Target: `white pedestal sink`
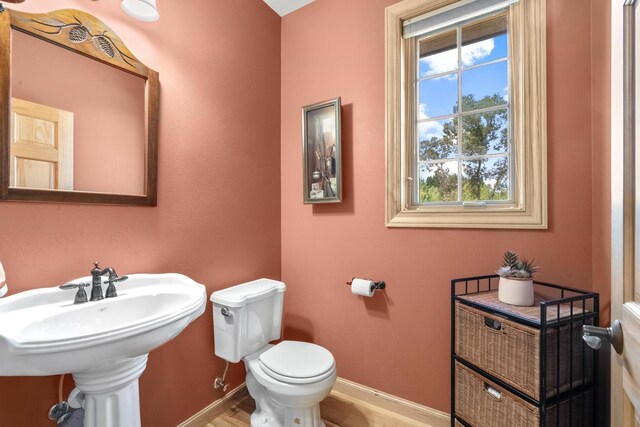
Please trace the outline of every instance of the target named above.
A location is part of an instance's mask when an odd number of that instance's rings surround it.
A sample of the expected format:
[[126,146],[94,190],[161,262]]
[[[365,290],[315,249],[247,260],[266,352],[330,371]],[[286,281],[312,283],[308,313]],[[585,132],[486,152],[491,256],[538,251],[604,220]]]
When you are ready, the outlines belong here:
[[140,427],[138,380],[145,368],[149,352],[174,338],[189,324],[204,312],[207,300],[205,287],[182,275],[176,274],[136,274],[118,285],[118,297],[80,304],[73,304],[74,292],[51,288],[37,289],[17,294],[0,300],[0,376],[47,376],[72,372],[77,387],[85,394],[85,427]]

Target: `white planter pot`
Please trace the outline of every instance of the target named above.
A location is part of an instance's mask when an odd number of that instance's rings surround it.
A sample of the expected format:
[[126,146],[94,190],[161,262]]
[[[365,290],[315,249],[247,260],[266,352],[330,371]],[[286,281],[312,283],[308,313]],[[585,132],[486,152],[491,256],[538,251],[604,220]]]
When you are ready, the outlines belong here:
[[534,298],[533,279],[516,279],[502,278],[501,276],[499,283],[499,300],[504,303],[520,306],[532,306],[534,303]]

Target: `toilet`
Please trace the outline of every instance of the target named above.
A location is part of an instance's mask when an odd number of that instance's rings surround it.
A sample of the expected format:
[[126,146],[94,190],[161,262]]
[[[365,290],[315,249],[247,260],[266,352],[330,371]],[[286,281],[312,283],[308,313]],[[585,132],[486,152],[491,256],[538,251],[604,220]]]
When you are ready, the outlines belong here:
[[282,315],[285,287],[283,282],[267,279],[260,279],[224,289],[212,294],[215,347],[215,355],[233,364],[244,360],[247,373],[246,380],[248,391],[256,403],[256,409],[251,416],[251,427],[325,427],[321,418],[319,404],[330,392],[336,381],[337,371],[333,355],[323,347],[310,343],[295,341],[285,341],[275,344],[269,343],[281,338]]

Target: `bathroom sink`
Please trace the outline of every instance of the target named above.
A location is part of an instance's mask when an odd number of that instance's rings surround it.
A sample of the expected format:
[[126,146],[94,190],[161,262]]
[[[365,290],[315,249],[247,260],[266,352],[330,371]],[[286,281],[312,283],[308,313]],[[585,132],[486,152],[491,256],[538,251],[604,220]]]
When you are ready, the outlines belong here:
[[[89,395],[100,395],[89,404],[101,406],[100,399],[105,399],[103,408],[85,408],[85,426],[139,426],[139,410],[137,380],[145,368],[148,353],[174,338],[188,325],[204,312],[207,300],[205,287],[182,274],[134,274],[126,281],[118,284],[118,297],[73,305],[75,290],[62,290],[56,287],[26,291],[0,300],[0,376],[42,376],[73,373],[77,388]],[[120,411],[125,413],[123,419],[118,413],[104,418],[104,411],[113,406],[108,400],[114,398],[122,399]],[[71,282],[88,282],[91,278],[81,278]],[[135,407],[122,411],[122,405]]]
[[[129,275],[129,280],[120,284],[118,297],[80,304],[73,304],[74,292],[53,288],[38,289],[25,292],[0,300],[0,376],[17,376],[50,375],[84,371],[109,360],[143,355],[177,336],[189,323],[203,313],[206,303],[206,288],[183,275],[173,274],[149,275],[148,274]],[[88,277],[72,282],[89,281]]]

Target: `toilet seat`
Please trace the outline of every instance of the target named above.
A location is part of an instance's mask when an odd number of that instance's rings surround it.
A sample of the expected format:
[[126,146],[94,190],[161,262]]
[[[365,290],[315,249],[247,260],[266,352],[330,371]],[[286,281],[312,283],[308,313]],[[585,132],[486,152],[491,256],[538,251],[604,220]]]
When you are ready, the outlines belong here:
[[279,381],[290,384],[307,384],[319,382],[331,376],[335,373],[335,361],[331,353],[324,348],[315,344],[295,341],[283,341],[260,354],[259,359],[260,368],[270,377]]

